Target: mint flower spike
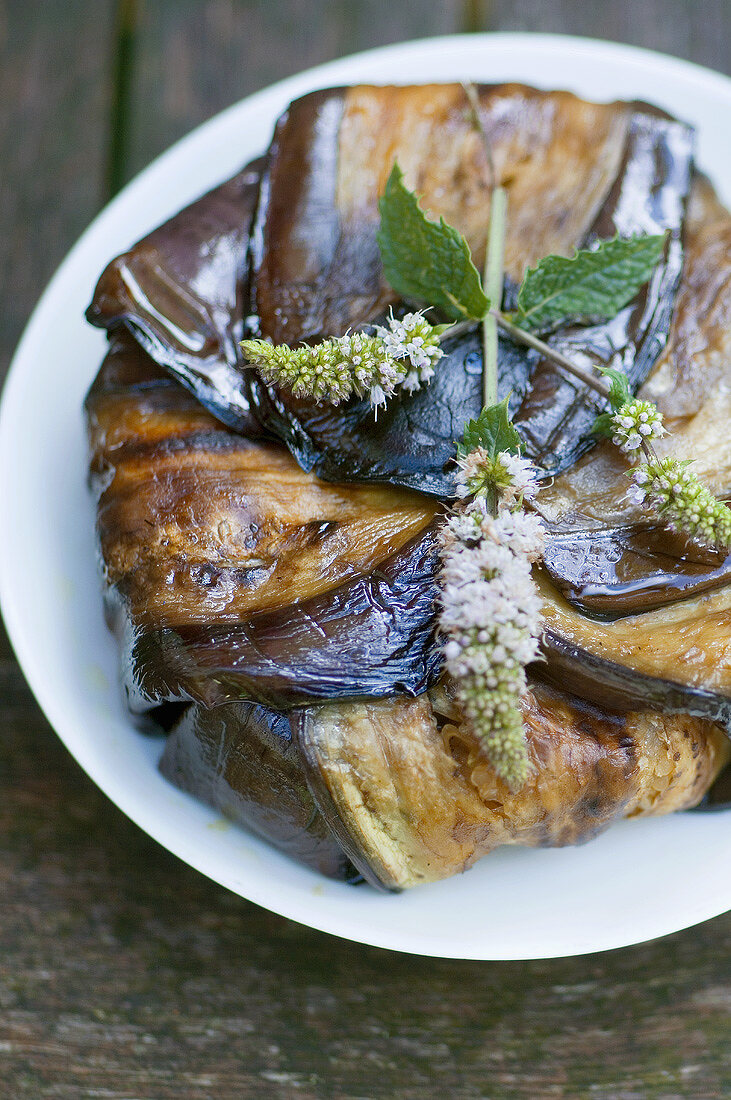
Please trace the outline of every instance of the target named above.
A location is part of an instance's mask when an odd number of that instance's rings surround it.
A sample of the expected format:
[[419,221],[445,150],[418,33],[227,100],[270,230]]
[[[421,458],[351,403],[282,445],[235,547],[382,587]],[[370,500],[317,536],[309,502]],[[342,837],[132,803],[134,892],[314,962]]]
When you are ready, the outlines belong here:
[[530,562],[538,559],[543,551],[543,526],[536,515],[502,508],[494,518],[474,503],[464,512],[449,516],[441,533],[443,567],[441,577],[443,588],[440,627],[448,639],[444,651],[446,669],[455,681],[456,693],[466,723],[479,740],[495,771],[513,791],[519,789],[527,779],[529,764],[520,700],[526,689],[525,665],[537,658],[541,624],[541,602],[531,576]]
[[503,504],[513,508],[525,500],[533,500],[538,490],[536,468],[527,460],[516,454],[506,451],[499,452],[494,458],[486,448],[479,446],[466,455],[457,457],[460,473],[457,483],[457,493],[461,498],[472,497],[483,498],[496,491]]
[[422,312],[407,313],[401,320],[394,317],[391,309],[388,321],[388,328],[376,325],[376,335],[381,339],[388,354],[398,362],[408,363],[408,368],[401,384],[408,393],[416,391],[433,376],[435,364],[444,354],[440,346],[440,336],[450,329],[451,325],[432,326],[425,318]]
[[635,462],[643,455],[645,461],[637,466],[632,474],[635,502],[651,508],[670,530],[684,534],[700,543],[719,550],[731,549],[731,508],[712,494],[688,468],[692,463],[671,457],[659,459],[651,443],[667,434],[661,413],[653,403],[635,398],[620,399],[617,395],[613,403],[615,411],[599,418],[597,424],[601,433],[611,435],[613,442]]
[[368,393],[373,406],[381,406],[402,386],[408,393],[418,389],[433,376],[434,366],[444,354],[440,346],[440,338],[450,325],[432,326],[421,313],[409,313],[400,321],[391,314],[386,326],[377,326],[375,335],[358,332],[326,340],[317,345],[293,348],[285,344],[275,345],[263,340],[242,340],[240,346],[245,358],[260,371],[265,380],[289,389],[294,395],[336,405],[354,395],[361,397]]
[[[479,446],[459,457],[458,492],[462,497],[475,497],[450,515],[441,531],[442,589],[440,628],[447,638],[444,652],[446,669],[454,680],[458,701],[467,724],[476,736],[496,772],[513,791],[519,789],[527,779],[529,763],[520,700],[526,689],[525,665],[538,657],[538,640],[541,629],[541,601],[532,578],[530,565],[543,554],[544,528],[538,516],[522,511],[523,500],[532,499],[537,490],[534,467],[518,455],[505,450],[493,456],[485,446]],[[486,497],[497,500],[496,516],[489,512]]]
[[660,459],[653,455],[647,462],[641,465],[633,472],[635,502],[651,506],[671,530],[685,533],[710,546],[720,550],[731,549],[731,509],[712,494],[688,468],[689,463],[672,458]]
[[667,434],[662,415],[654,404],[636,398],[621,405],[611,417],[612,437],[614,443],[625,453],[631,453],[640,449],[643,444],[647,444]]

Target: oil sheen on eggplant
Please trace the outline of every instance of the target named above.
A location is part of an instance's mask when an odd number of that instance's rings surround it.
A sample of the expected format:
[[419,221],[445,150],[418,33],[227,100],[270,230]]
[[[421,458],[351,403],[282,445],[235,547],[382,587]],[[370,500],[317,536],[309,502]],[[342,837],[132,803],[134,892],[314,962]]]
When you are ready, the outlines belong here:
[[[633,614],[728,584],[731,564],[725,553],[711,551],[658,528],[631,497],[628,460],[607,440],[541,492],[540,507],[549,522],[551,533],[546,554],[546,566],[554,584],[572,604],[591,615],[612,616]],[[692,457],[694,472],[723,500],[731,495],[731,282],[731,215],[719,202],[708,182],[699,176],[692,189],[686,224],[686,263],[677,300],[672,332],[667,346],[640,393],[660,406],[670,433],[655,445],[661,456]]]
[[[376,319],[394,300],[383,280],[376,242],[377,202],[395,155],[431,213],[441,213],[465,233],[479,264],[489,212],[489,173],[481,140],[470,123],[460,85],[428,85],[408,88],[350,88],[313,93],[292,104],[277,126],[262,181],[251,245],[253,279],[250,323],[275,340],[314,340]],[[243,383],[236,361],[236,341],[241,331],[245,276],[236,257],[250,219],[258,168],[254,167],[203,198],[112,263],[102,277],[87,315],[93,323],[111,327],[122,322],[130,327],[155,359],[178,376],[221,421],[250,435],[256,430],[281,437],[304,468],[334,481],[378,481],[409,486],[443,497],[453,494],[453,468],[448,463],[464,422],[480,412],[480,343],[474,336],[453,344],[436,380],[424,392],[401,397],[378,420],[364,401],[336,410],[308,405],[261,383],[256,372],[248,371]],[[668,252],[645,295],[610,324],[556,334],[552,339],[581,359],[623,361],[634,386],[643,379],[664,342],[682,260],[680,232],[692,161],[691,130],[642,104],[590,104],[567,93],[541,92],[517,84],[481,88],[483,120],[510,204],[506,257],[508,281],[515,286],[526,266],[549,252],[565,253],[614,232],[670,230]],[[533,354],[501,341],[500,391],[511,392],[514,415],[525,431],[531,455],[553,473],[568,466],[592,443],[587,433],[596,412],[595,399]],[[207,238],[218,241],[212,257],[204,246]]]
[[[195,203],[110,265],[100,280],[89,314],[93,322],[110,326],[125,322],[159,362],[178,376],[214,413],[247,434],[267,430],[291,434],[290,444],[306,466],[319,462],[291,398],[288,407],[252,373],[250,382],[261,423],[252,429],[245,389],[235,362],[244,276],[239,249],[252,211],[257,165]],[[553,519],[546,560],[553,579],[567,597],[589,613],[614,616],[650,608],[726,581],[726,565],[689,547],[679,547],[676,563],[656,551],[644,517],[627,508],[625,466],[609,444],[600,446],[542,496]],[[504,163],[522,157],[520,177],[511,179],[514,195],[508,251],[508,269],[518,273],[524,261],[521,249],[534,238],[535,257],[545,250],[566,248],[590,219],[597,221],[610,176],[617,176],[628,133],[627,108],[583,106],[571,96],[552,97],[512,86],[489,93],[512,109],[510,126],[503,132]],[[691,445],[701,472],[722,493],[729,489],[731,461],[723,409],[710,424],[711,411],[695,416],[710,391],[726,399],[731,321],[731,221],[705,180],[696,176],[687,223],[685,265],[670,341],[643,393],[663,404],[681,448]],[[452,479],[448,459],[464,419],[480,407],[480,341],[474,336],[449,346],[449,357],[429,388],[381,413],[377,425],[365,402],[339,410],[309,410],[310,422],[324,443],[331,474],[336,480],[367,479],[390,481],[400,471],[427,491],[439,493]],[[438,187],[440,200],[452,202],[446,213],[462,227],[479,251],[484,183],[473,137],[459,129],[458,153],[472,161],[478,178],[475,192],[468,181],[424,178],[423,188]],[[537,364],[508,342],[501,342],[501,394],[509,390],[513,415],[530,402],[528,377]],[[570,172],[564,180],[550,137],[578,164],[587,151],[572,144],[571,125],[594,156],[595,172],[578,182]],[[561,216],[550,210],[541,222],[527,216],[537,170],[547,171]],[[323,93],[297,102],[290,110],[312,116],[318,104],[345,93]],[[347,190],[349,206],[361,209],[374,199],[353,198],[355,183],[367,189],[373,182],[354,171]],[[357,154],[355,107],[342,139],[352,158]],[[364,125],[372,126],[375,102],[364,89],[361,104],[368,105]],[[558,115],[542,127],[538,121],[552,104]],[[218,400],[226,387],[238,396],[220,408]],[[579,197],[591,213],[579,226]],[[687,418],[691,413],[703,430],[688,430]],[[419,88],[401,91],[420,103]],[[322,140],[334,140],[334,121]],[[532,141],[520,137],[524,121]],[[208,248],[208,235],[218,242],[215,250]],[[621,569],[614,568],[618,551],[622,553]],[[226,379],[226,386],[214,384],[214,376]],[[337,308],[346,307],[350,288]],[[590,143],[586,126],[597,132]],[[191,285],[198,305],[191,307]]]
[[[278,124],[265,169],[252,237],[252,317],[257,333],[279,342],[315,341],[378,319],[386,308],[397,304],[383,277],[376,240],[378,199],[395,158],[431,215],[442,215],[465,234],[477,263],[481,263],[489,209],[490,173],[481,140],[471,123],[463,91],[459,84],[398,88],[359,87],[315,93],[293,103]],[[642,382],[665,344],[682,267],[682,224],[692,170],[692,131],[654,109],[637,103],[590,104],[566,93],[541,92],[515,84],[480,88],[482,115],[498,176],[508,192],[507,275],[515,286],[526,267],[550,251],[566,254],[601,237],[668,231],[668,248],[647,289],[611,322],[556,333],[550,340],[583,365],[611,362],[624,368],[634,388]],[[286,442],[304,467],[329,480],[386,480],[448,497],[453,491],[453,470],[448,461],[467,418],[477,416],[481,407],[481,345],[475,336],[452,343],[430,386],[414,395],[400,394],[376,420],[365,401],[334,409],[307,403],[252,376],[250,399],[263,426]],[[594,443],[589,431],[599,408],[593,393],[533,354],[501,342],[499,396],[512,392],[514,418],[525,436],[528,454],[550,474],[566,468]]]
[[[284,709],[314,699],[422,692],[439,674],[438,647],[434,645],[437,550],[432,506],[427,497],[389,488],[329,486],[304,473],[278,445],[252,442],[224,429],[175,383],[167,380],[129,339],[116,342],[87,401],[94,482],[99,496],[98,527],[105,571],[107,614],[122,644],[123,675],[132,708],[140,713],[165,702],[193,700],[210,705],[250,697]],[[726,718],[730,684],[721,658],[729,645],[726,631],[728,588],[610,623],[597,623],[566,604],[546,580],[549,647],[549,666],[560,664],[567,688],[582,696],[620,687],[633,706],[652,687],[652,706]],[[649,660],[642,638],[652,636]],[[585,662],[593,665],[587,682]]]
[[[92,320],[115,330],[121,324],[198,398],[189,397],[127,336],[118,335],[86,402],[108,619],[119,638],[129,702],[137,714],[193,700],[173,729],[163,768],[175,782],[329,875],[351,878],[354,866],[372,883],[392,890],[456,873],[499,844],[566,844],[585,840],[619,817],[684,808],[697,802],[729,755],[720,727],[731,720],[731,648],[725,562],[678,546],[674,561],[627,500],[622,459],[602,444],[542,493],[554,543],[552,579],[544,574],[547,664],[533,668],[525,715],[535,776],[517,797],[504,790],[465,731],[439,675],[433,616],[437,598],[435,502],[400,488],[323,484],[298,466],[281,446],[253,438],[276,427],[264,411],[280,397],[254,380],[242,385],[235,358],[245,284],[239,254],[225,243],[246,234],[256,177],[246,173],[185,211],[107,270],[91,308]],[[667,125],[678,140],[687,132],[645,108],[597,108],[561,94],[513,87],[482,90],[517,214],[508,246],[509,273],[518,278],[517,264],[590,238],[606,210],[621,208],[623,170],[638,115]],[[731,487],[731,438],[721,438],[729,412],[728,217],[702,182],[694,187],[686,265],[672,337],[645,391],[682,417],[670,424],[673,435],[718,492]],[[371,479],[384,482],[426,471],[423,489],[445,496],[452,477],[441,456],[471,410],[463,395],[479,390],[479,348],[473,336],[449,355],[456,364],[432,394],[449,407],[449,433],[433,434],[434,406],[413,419],[399,407],[385,443],[344,418],[354,444],[394,451]],[[386,122],[407,129],[391,98],[354,88],[328,116],[353,161],[337,178],[337,209],[351,217],[353,255],[337,253],[343,278],[367,261],[373,225],[361,233],[362,185],[372,186],[360,139]],[[473,191],[453,167],[481,157],[479,143],[459,113],[436,105],[436,122],[448,130],[458,155],[422,178],[456,206],[445,215],[478,240],[484,229],[484,164]],[[552,384],[546,367],[510,348],[514,412],[530,407],[531,389]],[[661,338],[664,295],[658,287],[655,307],[629,312],[622,324],[635,334],[634,364]],[[563,188],[564,200],[537,225],[534,216],[538,176]],[[566,457],[584,444],[559,422],[535,429]],[[591,537],[607,550],[590,554],[590,581],[577,584],[576,548]],[[591,588],[619,541],[625,558],[601,594]],[[415,143],[405,135],[403,166],[419,188]],[[348,304],[348,285],[340,298],[313,284],[328,311]],[[332,441],[338,479],[347,480],[349,452]],[[209,264],[206,243],[220,234],[223,252]],[[301,410],[291,401],[280,414],[296,424]],[[296,742],[287,737],[287,719],[267,707],[290,711]],[[389,302],[378,297],[362,308],[381,312]],[[587,405],[563,404],[581,420]],[[497,105],[505,112],[505,132],[497,126]],[[239,432],[224,429],[199,403]],[[509,347],[502,345],[503,387]],[[420,103],[420,88],[402,93]],[[535,239],[535,257],[523,247]]]
[[327,485],[302,470],[280,444],[251,441],[224,428],[175,382],[167,379],[129,336],[119,336],[114,343],[86,400],[93,486],[98,498],[97,527],[103,566],[107,618],[121,642],[123,679],[132,710],[141,713],[162,703],[191,700],[211,705],[249,697],[281,706],[332,696],[424,691],[440,659],[433,643],[433,579],[436,568],[432,499],[391,487]]
[[330,877],[354,883],[361,877],[344,854],[319,811],[306,782],[298,747],[293,741],[289,722],[286,717],[262,706],[248,703],[237,703],[211,709],[194,705],[189,707],[171,730],[160,763],[161,773],[176,786],[216,809],[225,817],[260,835],[291,857]]
[[244,309],[248,295],[247,251],[251,221],[258,192],[262,161],[257,159],[229,180],[194,202],[110,263],[100,277],[86,315],[90,323],[111,330],[124,325],[153,359],[181,382],[219,421],[250,436],[258,431],[239,368],[238,341],[242,338]]

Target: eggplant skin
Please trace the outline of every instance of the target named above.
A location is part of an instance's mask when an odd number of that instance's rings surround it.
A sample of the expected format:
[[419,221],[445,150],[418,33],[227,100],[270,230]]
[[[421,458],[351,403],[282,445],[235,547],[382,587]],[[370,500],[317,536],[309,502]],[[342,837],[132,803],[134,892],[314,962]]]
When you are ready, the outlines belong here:
[[[379,319],[398,299],[385,283],[377,243],[378,201],[395,158],[433,216],[442,216],[464,233],[479,264],[483,255],[490,196],[490,174],[482,145],[470,122],[461,85],[427,85],[411,87],[358,87],[316,92],[293,103],[279,122],[267,160],[252,237],[250,333],[289,343],[312,342]],[[549,337],[560,350],[586,363],[622,365],[634,389],[644,380],[666,341],[683,264],[682,228],[692,173],[693,135],[690,128],[643,104],[592,104],[570,95],[507,84],[480,88],[481,112],[496,167],[510,199],[505,263],[510,283],[503,307],[514,308],[514,287],[527,267],[549,252],[565,254],[614,234],[667,233],[667,249],[647,288],[610,323],[568,328]],[[384,480],[446,497],[454,494],[452,456],[466,421],[480,414],[480,340],[468,337],[449,346],[432,382],[421,392],[399,395],[376,422],[365,402],[353,402],[332,412],[264,383],[251,371],[249,400],[262,426],[285,441],[301,464],[327,480]],[[512,417],[524,436],[527,456],[552,475],[570,466],[597,442],[590,429],[602,405],[594,393],[534,354],[502,342],[499,354],[499,397],[513,393]]]
[[[330,481],[377,481],[407,486],[442,497],[453,496],[453,442],[481,408],[479,339],[466,339],[450,349],[450,360],[426,391],[393,401],[387,414],[376,421],[368,405],[356,403],[335,412],[309,406],[262,384],[254,371],[243,371],[237,347],[246,314],[248,327],[279,340],[319,339],[375,319],[394,299],[383,280],[376,239],[377,203],[395,155],[432,214],[442,214],[465,233],[479,264],[482,258],[491,183],[482,145],[466,114],[464,94],[459,84],[408,87],[336,89],[314,93],[292,104],[278,126],[269,152],[112,261],[100,279],[87,315],[90,322],[111,330],[124,324],[155,360],[189,389],[220,421],[247,436],[273,434],[284,441],[303,467]],[[562,349],[600,362],[621,354],[634,386],[642,380],[664,342],[682,261],[680,233],[692,159],[691,129],[642,104],[592,104],[570,95],[509,84],[481,88],[482,115],[511,207],[506,253],[508,283],[519,281],[525,267],[551,251],[566,254],[601,235],[670,229],[671,244],[647,294],[611,324],[555,334]],[[525,433],[530,455],[553,473],[572,464],[594,442],[588,433],[597,410],[595,398],[531,353],[503,341],[500,352],[500,391],[512,394],[512,413]],[[251,235],[252,277],[250,285],[244,257],[256,198],[258,211]],[[504,307],[514,305],[509,289]]]
[[664,607],[607,622],[591,619],[570,606],[556,590],[544,574],[538,571],[536,575],[541,596],[544,633],[542,644],[547,660],[546,674],[560,678],[568,675],[570,689],[594,699],[605,693],[622,691],[629,700],[643,697],[671,710],[687,708],[689,712],[703,713],[725,722],[731,715],[731,639],[728,626],[731,609],[731,587],[727,586]]
[[474,737],[464,728],[445,691],[413,700],[403,699],[344,704],[334,703],[297,712],[293,720],[312,789],[323,814],[344,850],[369,882],[386,889],[398,890],[449,877],[466,869],[499,845],[560,846],[586,842],[620,818],[666,813],[696,805],[729,757],[731,748],[722,730],[711,721],[687,716],[669,716],[645,710],[623,714],[602,711],[540,685],[533,685],[523,703],[531,771],[526,785],[512,794],[484,759]]
[[[384,281],[376,237],[379,202],[395,158],[431,215],[441,215],[465,235],[478,268],[483,262],[492,177],[480,135],[471,123],[466,97],[460,84],[428,84],[409,86],[335,88],[312,93],[292,102],[277,124],[267,160],[252,235],[252,305],[263,332],[276,343],[318,340],[374,318],[396,302],[393,292]],[[490,141],[492,158],[511,199],[505,251],[507,277],[519,282],[525,268],[546,255],[572,248],[593,226],[620,170],[633,108],[628,104],[595,105],[564,92],[545,92],[516,84],[480,86],[481,117]]]
[[435,524],[430,526],[368,574],[293,606],[253,614],[242,623],[182,626],[171,629],[148,629],[137,627],[119,590],[107,590],[106,607],[108,621],[122,648],[122,679],[129,707],[139,715],[164,702],[191,700],[213,707],[239,699],[254,699],[283,710],[322,699],[390,696],[400,692],[417,696],[438,678],[443,660],[436,641],[435,606],[437,557]]
[[653,522],[640,522],[617,527],[560,530],[555,528],[549,535],[542,563],[555,586],[574,607],[590,616],[610,619],[653,609],[724,586],[731,581],[731,554],[702,546]]
[[[263,430],[284,442],[302,467],[326,481],[387,484],[407,487],[442,499],[456,497],[455,441],[462,433],[467,420],[478,417],[482,407],[482,358],[480,334],[476,331],[458,339],[444,339],[444,354],[429,385],[412,394],[397,394],[375,418],[369,399],[357,400],[335,407],[299,400],[267,384],[252,370],[247,380],[250,403]],[[528,390],[531,371],[539,357],[499,336],[499,398],[508,397],[511,416],[516,414]]]
[[244,308],[248,294],[247,252],[250,226],[257,197],[263,160],[259,159],[183,210],[125,252],[111,261],[100,277],[85,317],[91,324],[112,331],[124,325],[147,352],[225,424],[248,435],[261,433],[251,412],[238,365],[238,344],[243,334]]
[[[433,503],[426,497],[384,487],[335,487],[303,473],[280,445],[246,440],[224,429],[175,382],[166,378],[129,337],[118,336],[86,401],[93,486],[98,497],[98,532],[104,571],[107,617],[120,642],[123,680],[131,707],[138,715],[165,702],[193,701],[213,706],[247,697],[282,710],[330,698],[424,692],[441,674],[435,631],[438,555]],[[547,674],[562,678],[575,695],[622,692],[629,699],[651,698],[654,706],[725,719],[731,697],[731,675],[727,666],[727,588],[612,623],[598,623],[570,607],[544,578]]]
[[128,335],[118,333],[86,400],[92,487],[98,500],[97,523],[108,622],[120,641],[123,680],[133,712],[140,714],[165,702],[197,701],[211,706],[250,697],[280,708],[329,696],[422,692],[437,674],[440,657],[434,643],[434,604],[437,561],[434,502],[425,496],[389,487],[327,485],[301,470],[281,444],[247,440],[223,427],[177,384],[166,377]]
[[291,857],[329,877],[352,883],[359,881],[359,873],[348,861],[319,812],[306,783],[297,746],[293,744],[289,722],[285,717],[259,705],[239,703],[211,709],[191,705],[171,730],[159,766],[163,775],[176,786],[218,810],[227,818],[262,837]]
[[[577,607],[591,615],[621,615],[638,613],[727,584],[731,576],[731,559],[652,526],[645,512],[631,498],[627,459],[607,440],[541,492],[541,509],[552,529],[545,560],[554,585]],[[670,433],[656,444],[661,456],[693,457],[695,473],[723,500],[731,493],[731,433],[727,430],[731,413],[731,214],[721,205],[708,181],[697,176],[691,192],[686,223],[685,267],[677,299],[671,337],[639,395],[660,405]]]

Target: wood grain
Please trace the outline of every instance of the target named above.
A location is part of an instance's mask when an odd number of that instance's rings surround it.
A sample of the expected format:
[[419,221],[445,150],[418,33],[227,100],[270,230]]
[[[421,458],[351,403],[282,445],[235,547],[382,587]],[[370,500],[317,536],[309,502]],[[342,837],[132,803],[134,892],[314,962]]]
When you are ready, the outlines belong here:
[[[0,386],[25,322],[50,276],[72,243],[103,203],[102,179],[108,118],[108,53],[112,44],[113,0],[96,0],[69,5],[63,0],[44,0],[44,4],[0,3],[0,263]],[[9,657],[11,652],[4,633],[0,629],[0,659]]]
[[[160,848],[116,810],[81,771],[41,716],[4,641],[0,643],[0,1098],[149,1100],[257,1097],[354,1100],[377,1098],[592,1098],[596,1100],[720,1100],[731,1091],[731,916],[641,947],[586,958],[533,963],[477,964],[413,958],[339,941],[276,917],[220,889]],[[568,31],[635,41],[729,70],[729,5],[722,0],[619,0],[609,8],[592,0],[495,0],[491,3],[291,0],[150,0],[138,10],[124,174],[130,175],[191,126],[260,85],[331,56],[391,40],[457,29],[465,18],[494,28]],[[103,0],[34,4],[12,0],[0,6],[0,218],[0,349],[4,362],[44,281],[99,203],[107,149],[114,5]]]
[[0,772],[0,1074],[8,1097],[110,1098],[307,1097],[574,1097],[625,1098],[724,1097],[731,1072],[728,1043],[731,1002],[731,916],[649,945],[587,958],[511,964],[480,964],[421,959],[353,945],[300,927],[234,897],[177,861],[123,817],[89,781],[50,731],[10,662],[0,662],[0,684],[5,732]]
[[608,3],[602,0],[483,0],[477,25],[486,30],[543,32],[593,37],[636,45],[678,56],[726,73],[731,73],[731,4],[726,0],[703,0],[699,4],[686,0],[645,0]]
[[109,55],[112,48],[113,0],[90,0],[69,4],[64,0],[45,0],[40,4],[14,2],[0,4],[0,374],[1,381],[22,328],[38,296],[65,253],[101,205],[109,90]]
[[462,0],[442,0],[432,5],[419,0],[265,0],[162,0],[142,7],[138,30],[135,93],[129,108],[130,153],[127,175],[137,172],[153,156],[206,118],[251,92],[294,73],[342,55],[410,38],[461,30],[463,10]]

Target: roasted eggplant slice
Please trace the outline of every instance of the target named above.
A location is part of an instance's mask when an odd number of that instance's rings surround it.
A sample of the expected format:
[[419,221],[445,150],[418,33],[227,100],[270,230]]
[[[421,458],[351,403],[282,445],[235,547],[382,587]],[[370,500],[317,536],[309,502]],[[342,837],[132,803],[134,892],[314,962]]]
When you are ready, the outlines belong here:
[[720,729],[708,720],[643,711],[621,714],[602,711],[538,685],[525,698],[524,713],[532,771],[524,788],[513,795],[497,777],[440,691],[433,705],[429,697],[356,703],[332,703],[297,714],[297,736],[306,764],[308,780],[324,816],[345,852],[370,882],[395,890],[447,877],[469,868],[476,860],[500,845],[559,846],[587,841],[619,818],[665,813],[697,804],[729,756],[729,745]]
[[251,222],[263,162],[258,160],[172,218],[109,264],[100,278],[86,316],[92,324],[111,330],[123,324],[157,363],[165,368],[222,422],[250,436],[257,429],[237,364],[247,292],[247,250]]
[[[707,551],[684,539],[655,529],[631,498],[628,461],[609,441],[603,443],[541,493],[541,509],[550,521],[552,532],[545,561],[555,585],[577,606],[592,614],[618,615],[646,610],[724,584],[731,579],[726,555]],[[731,215],[719,203],[707,182],[699,178],[693,189],[687,220],[686,263],[670,342],[640,394],[659,403],[671,430],[656,446],[661,455],[693,456],[695,472],[723,499],[731,492],[731,343]]]
[[211,704],[251,697],[283,706],[321,697],[423,691],[439,661],[433,647],[436,552],[433,526],[435,504],[425,496],[385,487],[326,485],[302,471],[285,449],[275,443],[252,442],[222,427],[179,386],[165,377],[127,335],[115,342],[87,399],[93,485],[98,497],[98,531],[106,585],[107,617],[122,641],[124,679],[133,709],[140,712],[160,703],[193,699]]
[[345,856],[318,810],[305,780],[298,748],[293,744],[289,720],[263,706],[241,703],[210,709],[194,706],[189,707],[170,733],[160,763],[161,773],[175,785],[217,809],[226,817],[261,836],[293,858],[330,877],[351,882],[359,881],[359,874]]
[[[292,104],[279,123],[269,155],[252,240],[252,307],[257,333],[279,342],[314,341],[375,319],[396,299],[384,282],[376,240],[378,199],[395,158],[431,213],[441,215],[465,232],[478,262],[483,252],[490,191],[486,158],[470,120],[460,85],[414,88],[356,88],[316,93]],[[667,252],[646,291],[611,322],[555,334],[551,341],[583,364],[622,364],[634,388],[644,380],[666,340],[682,266],[681,232],[692,167],[691,129],[639,104],[594,105],[568,95],[505,85],[480,89],[483,118],[500,178],[509,193],[507,272],[515,284],[527,266],[549,251],[567,253],[600,237],[668,231]],[[433,381],[423,392],[400,395],[377,420],[364,402],[333,410],[306,403],[253,377],[250,398],[263,426],[284,440],[303,466],[330,480],[385,480],[445,496],[453,492],[453,468],[447,463],[466,420],[481,411],[479,340],[468,336],[452,344]],[[527,453],[550,474],[566,468],[595,443],[589,431],[600,407],[594,394],[533,354],[501,342],[499,396],[513,392],[513,415],[527,442]]]
[[[343,406],[314,406],[265,384],[253,370],[249,380],[251,404],[263,429],[284,441],[301,466],[327,481],[383,483],[413,488],[440,498],[455,496],[455,440],[461,436],[466,420],[478,416],[482,405],[482,363],[481,340],[477,332],[444,343],[445,355],[428,386],[413,394],[396,397],[376,414],[368,400],[352,401]],[[528,389],[531,367],[539,357],[500,338],[499,396],[509,396],[511,414],[516,414]]]
[[[730,756],[731,667],[729,563],[724,556],[666,542],[628,500],[622,457],[603,444],[543,491],[538,502],[550,526],[546,567],[538,573],[544,597],[546,661],[532,668],[524,712],[532,770],[525,788],[514,795],[499,782],[461,718],[441,673],[436,631],[439,499],[453,494],[453,442],[480,407],[481,350],[476,333],[453,341],[432,385],[394,402],[377,420],[364,402],[336,410],[312,407],[242,371],[236,351],[246,312],[261,334],[296,344],[369,322],[397,303],[383,282],[375,239],[377,201],[395,157],[433,214],[442,214],[465,233],[481,263],[492,179],[457,85],[421,88],[358,88],[315,93],[294,104],[280,122],[265,167],[257,163],[189,208],[111,264],[100,280],[88,317],[113,335],[112,347],[86,402],[107,616],[121,644],[123,678],[132,712],[173,721],[161,767],[170,780],[327,875],[396,889],[452,875],[501,844],[560,845],[586,840],[620,817],[666,812],[696,804]],[[506,85],[479,89],[497,174],[510,195],[507,308],[525,265],[615,232],[669,230],[667,253],[645,293],[611,323],[556,333],[551,338],[580,360],[622,363],[634,386],[642,382],[665,345],[682,263],[681,233],[692,162],[690,129],[641,104],[590,105],[569,95]],[[645,390],[677,415],[670,438],[718,491],[731,488],[728,367],[731,344],[730,220],[702,180],[693,188],[687,258],[672,336]],[[553,474],[572,465],[587,446],[593,399],[531,353],[501,342],[500,382],[535,460]],[[257,194],[250,283],[244,255]]]
[[[306,475],[278,445],[250,442],[224,429],[175,383],[168,381],[128,339],[116,342],[88,398],[93,476],[99,497],[98,529],[105,570],[107,613],[122,643],[124,678],[132,708],[140,712],[165,702],[193,700],[212,705],[249,697],[283,709],[316,699],[422,692],[439,674],[435,629],[437,551],[431,502],[423,496],[386,488],[331,486]],[[572,609],[545,580],[547,636],[553,639],[549,664],[564,668],[570,651],[575,694],[588,691],[579,674],[582,664],[601,658],[621,668],[627,697],[640,698],[650,677],[665,686],[652,696],[653,705],[725,715],[731,679],[725,660],[729,588],[612,623],[599,623]]]
[[731,554],[698,545],[681,534],[674,534],[664,527],[653,523],[640,523],[623,527],[560,531],[553,531],[548,539],[543,563],[553,583],[571,604],[590,615],[613,618],[655,608],[726,585],[731,581]]
[[[419,190],[425,209],[441,215],[465,234],[478,267],[483,262],[492,177],[481,137],[474,128],[463,88],[458,84],[395,87],[363,86],[315,92],[292,103],[277,124],[264,176],[252,240],[252,303],[263,333],[277,342],[313,341],[375,318],[396,300],[384,281],[377,244],[378,202],[395,159],[399,161],[409,185]],[[524,268],[549,253],[569,250],[592,229],[620,171],[633,107],[626,104],[595,105],[565,93],[539,91],[514,84],[480,87],[481,114],[498,176],[509,191],[510,207],[506,245],[507,276],[518,282]]]
[[[126,323],[153,357],[181,380],[223,422],[248,435],[267,431],[282,439],[305,468],[330,481],[385,481],[445,497],[453,494],[453,441],[481,407],[479,339],[471,336],[453,344],[436,380],[423,392],[399,398],[377,421],[367,404],[355,402],[345,410],[314,407],[264,385],[251,370],[245,380],[237,364],[236,342],[241,335],[246,291],[242,255],[261,166],[256,164],[184,211],[111,264],[100,280],[87,317],[105,328]],[[253,327],[277,341],[313,340],[376,319],[394,298],[383,281],[376,241],[377,201],[396,155],[430,211],[442,214],[465,233],[479,263],[483,250],[491,184],[484,149],[470,121],[460,85],[352,89],[315,92],[292,104],[278,125],[263,178],[253,239]],[[692,161],[690,129],[641,104],[590,104],[566,93],[542,92],[515,84],[481,88],[482,114],[501,179],[511,196],[506,269],[514,285],[527,265],[549,252],[564,252],[614,232],[670,230],[670,245],[646,295],[611,323],[553,336],[574,355],[597,361],[621,357],[635,385],[643,379],[663,345],[683,256],[679,238]],[[500,391],[512,393],[513,412],[525,432],[532,456],[552,472],[567,467],[592,443],[587,434],[596,411],[595,400],[529,352],[501,341]]]
[[141,713],[164,702],[192,700],[211,706],[242,699],[254,699],[282,709],[321,699],[388,696],[401,692],[416,696],[438,677],[442,658],[435,640],[436,549],[433,528],[428,529],[364,576],[289,607],[249,615],[241,622],[218,621],[212,604],[209,625],[197,623],[154,629],[137,625],[122,589],[107,592],[107,617],[123,648],[122,678],[131,711]]
[[618,701],[621,696],[632,706],[644,701],[665,710],[704,714],[729,724],[731,717],[731,590],[729,586],[647,612],[604,623],[583,615],[562,598],[545,576],[538,576],[543,604],[544,633],[543,646],[548,662],[544,673],[578,695],[612,706],[622,705]]

